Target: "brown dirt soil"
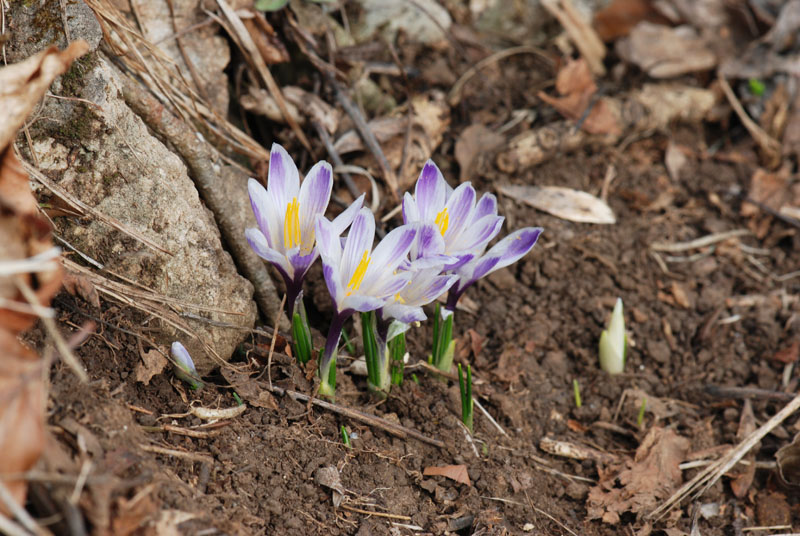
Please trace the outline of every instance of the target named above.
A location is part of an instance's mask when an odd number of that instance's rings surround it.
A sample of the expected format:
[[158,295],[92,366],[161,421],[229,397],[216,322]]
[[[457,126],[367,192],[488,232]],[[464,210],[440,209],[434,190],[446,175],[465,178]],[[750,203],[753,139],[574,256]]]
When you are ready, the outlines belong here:
[[[140,359],[137,338],[119,329],[146,334],[150,323],[131,311],[108,305],[100,312],[64,293],[55,301],[63,324],[79,325],[90,315],[105,322],[77,352],[93,380],[85,387],[60,363],[52,372],[49,423],[64,458],[80,468],[82,460],[92,460],[92,475],[80,504],[91,529],[110,517],[113,534],[140,532],[166,510],[190,512],[194,517],[181,525],[182,533],[277,534],[628,534],[643,524],[628,513],[617,527],[588,519],[585,499],[599,472],[596,463],[553,457],[537,448],[544,436],[631,456],[652,426],[668,427],[690,440],[689,453],[735,442],[743,401],[709,397],[706,385],[749,387],[792,392],[798,380],[782,383],[784,365],[770,358],[798,338],[800,304],[785,297],[800,294],[800,277],[778,283],[772,278],[800,267],[800,232],[780,221],[773,221],[763,238],[748,237],[723,243],[693,260],[685,258],[697,250],[676,253],[663,272],[649,250],[653,242],[678,242],[725,230],[746,228],[753,222],[740,216],[738,191],[745,189],[753,164],[730,163],[725,154],[750,151],[750,141],[723,141],[723,150],[710,151],[721,135],[693,125],[627,143],[619,148],[588,148],[510,177],[485,164],[473,179],[478,189],[494,191],[501,184],[561,185],[599,194],[609,164],[617,170],[608,201],[619,219],[616,225],[602,226],[570,223],[499,197],[508,230],[532,224],[546,229],[540,242],[523,261],[480,282],[467,295],[478,305],[478,313],[457,312],[456,335],[471,342],[458,345],[457,360],[472,363],[479,400],[509,435],[503,435],[476,410],[474,449],[459,423],[458,387],[419,371],[379,405],[367,396],[364,379],[340,372],[337,403],[375,413],[445,442],[444,448],[392,436],[339,415],[275,395],[273,408],[248,406],[243,415],[208,429],[187,412],[191,404],[229,408],[236,403],[223,377],[211,378],[206,389],[190,392],[169,373],[155,375],[147,386],[133,379]],[[474,122],[497,124],[503,103],[525,104],[537,62],[523,57],[508,61],[505,87],[476,91],[465,98],[435,159],[451,182],[458,176],[452,148],[462,129]],[[778,484],[771,471],[758,471],[749,493],[737,500],[724,477],[700,501],[720,504],[721,514],[698,523],[702,535],[732,534],[731,527],[756,525],[756,507]],[[597,341],[618,296],[623,298],[632,342],[625,373],[612,378],[598,370]],[[254,337],[236,361],[265,386],[269,339]],[[307,392],[309,387],[289,358],[276,353],[270,373],[274,383]],[[654,399],[677,399],[672,411],[649,412],[637,427],[638,405],[629,397],[620,405],[625,389],[640,389]],[[799,429],[794,417],[762,441],[757,458],[766,460]],[[337,467],[345,494],[340,508],[333,507],[331,491],[314,481],[318,468]],[[688,162],[676,181],[670,178],[662,161],[669,140],[687,148]],[[425,467],[466,464],[472,486],[422,474]],[[408,337],[413,362],[424,357],[431,330],[426,324]],[[754,399],[753,409],[760,424],[785,403]],[[689,532],[692,513],[684,504],[680,518],[665,523]],[[162,429],[165,425],[203,431],[198,439]],[[353,438],[353,449],[344,448],[339,436],[343,424]],[[317,300],[311,317],[326,321],[326,304]],[[578,380],[584,406],[575,408],[572,380]],[[401,525],[418,525],[424,531],[415,533]],[[754,253],[739,244],[765,249]],[[697,470],[684,471],[685,481]]]

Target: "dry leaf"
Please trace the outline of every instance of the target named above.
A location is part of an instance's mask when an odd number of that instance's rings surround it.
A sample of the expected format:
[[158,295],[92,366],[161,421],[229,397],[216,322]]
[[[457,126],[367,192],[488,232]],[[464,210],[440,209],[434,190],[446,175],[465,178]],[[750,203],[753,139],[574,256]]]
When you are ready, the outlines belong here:
[[81,297],[82,299],[96,308],[101,308],[99,293],[93,283],[85,276],[72,272],[68,272],[64,274],[63,283],[64,289],[72,295]]
[[331,489],[332,493],[333,507],[338,508],[342,501],[345,491],[343,487],[338,469],[334,466],[327,466],[319,468],[315,471],[314,476],[315,482],[319,485]]
[[621,37],[627,36],[635,25],[644,20],[655,22],[666,21],[655,9],[652,1],[644,0],[613,0],[610,4],[595,14],[592,24],[599,37],[606,42],[612,41]]
[[598,198],[585,192],[564,187],[550,186],[539,187],[535,186],[527,186],[509,185],[498,188],[501,193],[521,202],[565,220],[583,223],[608,224],[614,224],[616,220],[612,210],[607,204]]
[[619,55],[629,63],[635,64],[654,78],[673,78],[687,73],[711,70],[717,63],[716,55],[707,47],[706,41],[699,36],[693,27],[683,26],[674,28],[644,21],[639,23],[631,32],[629,37],[618,41],[616,48]]
[[443,476],[471,487],[471,484],[466,465],[449,465],[447,466],[430,466],[425,468],[423,472],[423,476]]
[[628,460],[615,476],[608,478],[602,478],[600,483],[591,489],[587,501],[587,512],[590,519],[602,518],[605,523],[617,524],[622,514],[627,512],[642,514],[652,511],[664,499],[670,496],[682,481],[682,475],[679,465],[684,459],[689,447],[689,441],[685,438],[678,436],[672,429],[652,428],[637,450],[633,460]]
[[553,97],[541,91],[536,95],[545,102],[551,105],[565,117],[574,121],[581,120],[581,130],[593,134],[608,134],[619,135],[621,131],[617,120],[606,102],[600,99],[593,103],[588,114],[584,117],[586,111],[592,103],[592,97],[598,90],[585,59],[570,60],[558,73],[556,81],[556,90],[562,97]]
[[[792,200],[792,192],[790,188],[790,182],[791,170],[788,163],[776,171],[770,172],[760,168],[756,169],[752,176],[748,195],[749,199],[762,204],[771,209],[778,211]],[[744,202],[741,206],[741,216],[752,216],[760,213],[761,209],[752,203]]]
[[463,130],[456,142],[454,151],[456,160],[460,168],[460,182],[464,182],[470,180],[474,175],[473,165],[475,157],[483,152],[487,152],[492,150],[502,144],[505,138],[503,136],[481,124],[473,124]]
[[800,341],[794,340],[789,346],[778,351],[772,356],[772,360],[787,364],[797,362],[798,357],[800,357]]
[[72,42],[63,52],[53,46],[21,62],[4,67],[0,71],[0,108],[3,112],[3,119],[0,123],[0,153],[14,140],[18,130],[48,89],[55,78],[65,72],[73,61],[88,51],[89,45],[84,39]]
[[145,352],[140,352],[142,362],[138,363],[135,369],[135,380],[148,386],[152,377],[162,372],[168,363],[168,359],[162,355],[162,353],[155,349]]

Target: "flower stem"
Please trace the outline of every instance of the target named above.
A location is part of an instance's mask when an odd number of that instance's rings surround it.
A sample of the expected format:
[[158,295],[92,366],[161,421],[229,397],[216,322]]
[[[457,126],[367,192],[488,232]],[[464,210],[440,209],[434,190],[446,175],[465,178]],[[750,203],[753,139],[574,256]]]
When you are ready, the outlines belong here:
[[305,309],[302,298],[302,292],[297,296],[295,312],[292,317],[292,328],[293,348],[295,356],[299,364],[303,365],[311,359],[313,347],[310,330],[308,323]]
[[351,310],[335,314],[330,326],[323,355],[319,363],[319,375],[321,383],[319,393],[324,396],[333,398],[335,394],[336,382],[336,359],[338,351],[338,345],[344,323],[352,313]]
[[388,342],[389,351],[391,358],[391,385],[402,385],[403,379],[404,360],[406,352],[406,348],[405,333],[401,333]]
[[391,363],[389,359],[385,329],[381,329],[383,322],[375,311],[362,313],[362,329],[365,357],[368,375],[367,383],[370,390],[374,393],[384,396],[388,393],[391,387],[390,367]]
[[462,421],[467,427],[472,434],[473,432],[473,412],[472,385],[471,365],[467,365],[466,381],[464,377],[461,364],[458,364],[459,385],[461,397],[462,413]]
[[432,358],[432,363],[435,367],[444,372],[449,372],[452,367],[454,353],[455,343],[452,337],[454,314],[451,310],[445,319],[443,318],[442,311],[437,303],[434,319],[434,336]]

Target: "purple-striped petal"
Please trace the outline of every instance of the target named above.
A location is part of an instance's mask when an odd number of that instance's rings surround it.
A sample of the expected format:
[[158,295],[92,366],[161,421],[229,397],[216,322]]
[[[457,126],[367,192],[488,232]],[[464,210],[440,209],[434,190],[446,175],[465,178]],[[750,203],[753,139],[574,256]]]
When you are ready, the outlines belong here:
[[268,190],[275,204],[279,209],[284,210],[294,197],[298,195],[299,187],[300,183],[298,170],[294,162],[286,150],[280,144],[273,144],[271,150],[269,166],[268,185]]
[[287,252],[288,262],[292,265],[294,273],[294,281],[301,281],[310,267],[317,258],[319,254],[315,248],[308,254],[303,256],[301,248],[293,248],[291,251]]
[[416,227],[411,225],[405,225],[392,230],[381,240],[372,253],[371,260],[362,284],[366,288],[371,288],[373,282],[386,277],[386,273],[393,273],[407,255],[414,241],[417,231]]
[[348,296],[344,299],[343,303],[339,305],[339,310],[351,309],[360,312],[366,312],[375,310],[381,308],[385,303],[385,299],[376,298],[376,297],[357,294],[354,295]]
[[491,271],[499,269],[509,265],[517,261],[531,250],[536,243],[543,229],[538,228],[525,228],[517,230],[500,241],[487,252],[486,256],[499,256],[499,262]]
[[454,253],[453,255],[456,259],[456,261],[451,263],[444,266],[444,270],[448,271],[452,271],[459,270],[465,265],[474,259],[477,255],[473,252],[461,252],[459,253]]
[[465,251],[478,250],[483,251],[488,243],[500,232],[504,219],[503,217],[494,215],[487,215],[479,220],[473,222],[463,230],[463,232],[449,244],[450,251]]
[[279,220],[278,213],[271,197],[263,186],[251,177],[248,181],[248,191],[255,218],[259,228],[265,236],[270,247],[279,247],[283,244],[279,236],[282,235],[282,221]]
[[475,209],[472,216],[472,220],[475,221],[488,215],[497,215],[497,199],[492,193],[484,193],[483,195],[476,205]]
[[339,306],[344,298],[344,290],[340,281],[340,275],[336,269],[336,265],[329,263],[327,259],[323,256],[323,275],[328,289],[335,307],[338,311],[342,310]]
[[363,194],[358,198],[346,209],[333,220],[333,228],[337,235],[341,235],[351,224],[363,205],[365,194]]
[[283,277],[289,280],[293,279],[294,273],[285,255],[269,247],[266,238],[260,230],[255,228],[249,228],[245,230],[245,235],[248,242],[257,255],[271,263],[280,271]]
[[416,202],[410,193],[406,192],[403,199],[402,206],[404,224],[414,223],[415,222],[420,221],[420,217],[418,208]]
[[459,279],[457,275],[446,275],[442,276],[438,276],[425,287],[422,292],[422,299],[425,301],[419,305],[423,305],[430,303],[449,290]]
[[[447,201],[446,207],[448,211],[448,225],[447,230],[444,235],[446,243],[451,236],[457,236],[461,233],[466,222],[474,206],[476,194],[474,189],[469,182],[460,185],[454,190],[452,195]],[[429,219],[433,222],[433,217]]]
[[375,282],[374,287],[370,289],[370,294],[376,296],[386,299],[394,296],[402,291],[410,282],[414,275],[413,273],[407,272],[398,272],[398,273]]
[[333,183],[331,165],[321,160],[311,168],[300,187],[298,200],[300,213],[299,217],[301,229],[301,238],[304,250],[308,251],[313,245],[313,232],[317,215],[324,214],[329,202]]
[[323,216],[317,216],[316,231],[317,249],[321,256],[330,263],[338,267],[341,261],[342,247],[339,236],[334,228],[333,223],[328,220]]
[[382,310],[384,318],[393,318],[401,322],[408,324],[415,322],[421,322],[426,320],[426,315],[420,306],[410,306],[396,302],[392,302],[383,307]]
[[428,160],[423,168],[416,184],[414,196],[418,207],[421,219],[425,221],[433,221],[444,206],[446,201],[446,182],[439,169],[432,160]]
[[354,273],[362,259],[365,251],[369,254],[372,249],[375,226],[374,217],[371,211],[366,208],[362,208],[356,216],[350,228],[345,245],[341,265],[341,271],[344,277],[350,278]]
[[427,258],[443,254],[445,250],[445,242],[437,226],[429,222],[419,226],[417,237],[412,248],[412,258]]

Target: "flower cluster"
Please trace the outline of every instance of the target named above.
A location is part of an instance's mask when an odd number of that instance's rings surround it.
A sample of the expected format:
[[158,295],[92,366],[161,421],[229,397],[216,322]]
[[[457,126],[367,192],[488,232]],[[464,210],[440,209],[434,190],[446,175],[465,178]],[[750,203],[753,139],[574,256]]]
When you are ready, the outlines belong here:
[[[497,200],[492,194],[485,194],[478,200],[474,189],[468,182],[451,189],[434,162],[429,161],[422,171],[413,194],[406,193],[403,200],[403,224],[391,231],[375,246],[375,216],[363,204],[363,195],[331,222],[324,216],[332,191],[332,170],[325,161],[314,165],[301,184],[296,166],[282,146],[272,147],[267,190],[251,178],[249,192],[258,227],[246,230],[246,237],[254,251],[277,268],[286,283],[290,319],[301,298],[302,282],[313,262],[320,256],[325,281],[333,303],[334,314],[323,353],[319,360],[320,394],[334,396],[337,351],[344,322],[356,312],[375,315],[365,329],[370,329],[378,360],[371,365],[381,370],[370,376],[370,388],[388,391],[388,361],[386,347],[395,335],[403,333],[409,324],[426,319],[422,307],[447,293],[446,306],[435,322],[445,319],[449,328],[447,337],[437,342],[440,348],[452,347],[452,313],[460,296],[477,280],[520,259],[535,245],[541,228],[521,229],[509,235],[487,250],[488,245],[500,232],[504,218],[497,215]],[[449,369],[452,359],[442,365],[434,342],[434,362],[441,368]]]

